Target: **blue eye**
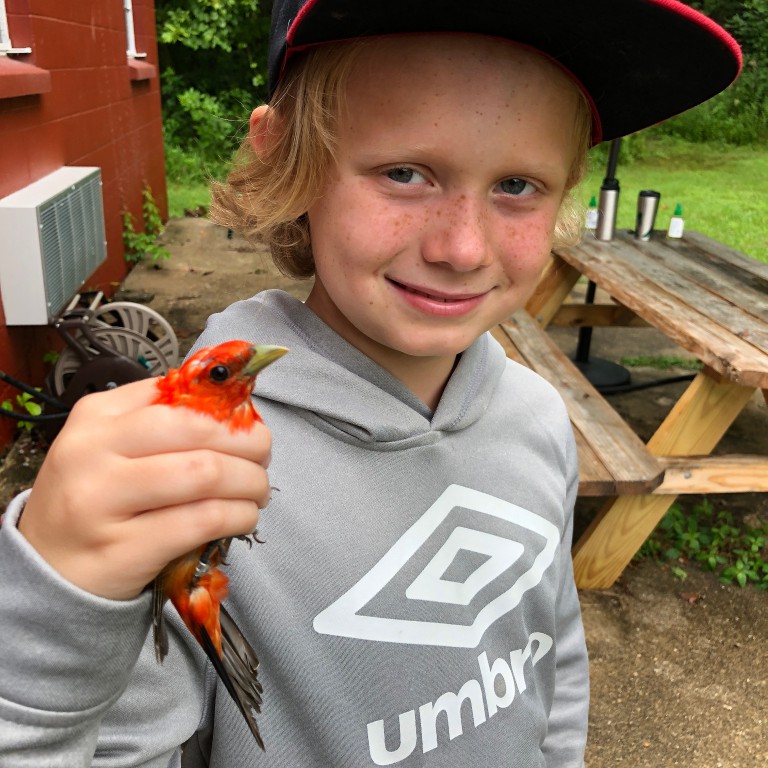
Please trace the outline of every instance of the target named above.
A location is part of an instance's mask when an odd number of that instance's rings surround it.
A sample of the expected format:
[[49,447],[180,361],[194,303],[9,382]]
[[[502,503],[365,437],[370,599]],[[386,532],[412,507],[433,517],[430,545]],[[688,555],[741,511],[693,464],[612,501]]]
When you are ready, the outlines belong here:
[[503,193],[505,194],[517,196],[524,196],[532,194],[535,192],[535,188],[530,183],[523,179],[517,178],[511,178],[500,182],[500,187]]
[[393,181],[403,184],[420,183],[426,181],[423,175],[411,168],[407,167],[397,167],[386,170],[386,176]]

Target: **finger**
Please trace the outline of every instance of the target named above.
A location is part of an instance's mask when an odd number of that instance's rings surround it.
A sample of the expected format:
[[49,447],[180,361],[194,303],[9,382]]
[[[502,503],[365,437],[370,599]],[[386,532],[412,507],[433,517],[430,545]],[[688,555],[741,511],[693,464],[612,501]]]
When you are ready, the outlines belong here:
[[89,394],[79,399],[73,407],[69,418],[104,418],[130,412],[149,405],[156,399],[158,393],[157,386],[157,378],[148,378],[123,385],[113,389]]
[[255,502],[244,500],[211,499],[186,505],[176,505],[146,513],[135,518],[130,525],[113,526],[112,535],[106,537],[90,557],[83,557],[82,552],[68,547],[66,541],[61,541],[50,547],[47,553],[54,568],[65,578],[86,591],[112,599],[130,599],[138,595],[168,563],[212,540],[247,534],[253,531],[258,523],[259,509]]
[[198,413],[182,407],[153,406],[117,419],[114,426],[121,430],[120,452],[127,457],[137,457],[146,455],[187,450],[191,448],[203,448],[239,456],[264,464],[271,453],[272,439],[270,430],[261,422],[255,423],[251,428],[234,430],[226,423],[219,422],[205,414]]
[[258,523],[260,508],[255,502],[242,499],[207,499],[184,505],[173,505],[137,516],[132,525],[131,536],[140,542],[153,541],[153,553],[158,571],[172,560],[212,540],[250,534],[254,531]]
[[[249,499],[264,507],[268,503],[271,493],[267,472],[263,466],[247,459],[204,449],[171,453],[123,461],[114,461],[112,466],[105,469],[105,482],[91,483],[88,488],[79,487],[78,500],[86,508],[110,508],[110,517],[126,519],[144,511],[172,505],[185,504],[209,498]],[[119,488],[121,492],[108,496],[109,488]]]
[[198,413],[186,408],[161,405],[146,405],[135,410],[108,414],[99,408],[80,411],[74,419],[71,415],[58,439],[60,450],[65,442],[67,455],[88,455],[96,444],[101,451],[111,450],[115,454],[131,458],[198,448],[205,448],[244,457],[262,463],[267,463],[271,450],[271,433],[262,423],[256,423],[252,429],[232,431],[227,424],[219,422],[207,415]]

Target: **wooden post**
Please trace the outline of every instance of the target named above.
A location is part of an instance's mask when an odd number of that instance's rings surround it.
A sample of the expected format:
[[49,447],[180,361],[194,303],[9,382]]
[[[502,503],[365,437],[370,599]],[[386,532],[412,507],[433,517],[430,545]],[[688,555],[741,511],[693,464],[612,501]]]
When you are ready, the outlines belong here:
[[570,293],[573,287],[581,276],[578,270],[553,253],[549,261],[542,271],[538,285],[529,299],[525,307],[529,314],[534,318],[545,328],[551,319],[557,312],[560,306]]
[[[677,495],[647,495],[643,496],[625,496],[610,500],[599,513],[574,547],[574,569],[577,585],[581,588],[608,588],[613,584],[676,499]],[[648,443],[651,453],[658,456],[684,456],[710,453],[752,396],[754,389],[729,382],[718,382],[702,371],[692,382]]]

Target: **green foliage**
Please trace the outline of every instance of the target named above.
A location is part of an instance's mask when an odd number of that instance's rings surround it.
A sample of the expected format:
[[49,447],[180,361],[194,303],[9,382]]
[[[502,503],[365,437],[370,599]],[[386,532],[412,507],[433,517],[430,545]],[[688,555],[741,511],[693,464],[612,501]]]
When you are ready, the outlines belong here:
[[733,34],[742,47],[744,56],[744,68],[739,78],[730,88],[704,104],[670,120],[658,127],[661,132],[694,141],[715,141],[741,145],[759,143],[768,139],[768,0],[704,0],[693,5],[720,23]]
[[148,255],[155,261],[159,259],[168,259],[170,254],[165,247],[158,243],[158,238],[163,230],[163,223],[155,200],[150,187],[145,185],[142,194],[142,209],[143,231],[136,231],[135,224],[135,219],[129,211],[125,210],[122,215],[123,221],[123,240],[125,252],[125,260],[138,263]]
[[768,589],[768,524],[759,521],[755,527],[737,519],[727,510],[716,510],[706,499],[687,512],[677,503],[672,506],[660,524],[638,553],[637,557],[650,557],[663,561],[672,561],[677,577],[684,578],[686,574],[684,567],[687,562],[694,562],[704,569],[717,573],[722,583],[744,587],[749,583],[760,589]]
[[699,360],[677,356],[636,356],[634,357],[622,357],[620,361],[622,365],[630,367],[648,367],[660,370],[667,370],[671,368],[680,368],[686,370],[701,370],[704,366]]
[[[16,395],[15,399],[17,404],[20,408],[31,416],[40,416],[43,412],[43,405],[37,402],[32,394],[25,392]],[[33,429],[35,425],[33,422],[18,419],[17,424],[19,428],[29,431]],[[0,404],[0,408],[5,411],[11,412],[15,412],[14,406],[10,400],[5,400]],[[41,388],[36,388],[38,392]]]
[[194,181],[223,175],[234,151],[240,142],[248,124],[249,110],[247,106],[250,97],[247,91],[233,87],[218,95],[208,94],[194,87],[184,85],[184,80],[171,67],[164,71],[162,79],[162,91],[164,98],[164,121],[163,125],[166,148],[166,169],[170,179]]
[[253,107],[266,99],[266,57],[269,22],[268,11],[261,11],[258,0],[158,0],[156,2],[167,173],[170,180],[194,182],[222,176],[247,127],[249,114]]

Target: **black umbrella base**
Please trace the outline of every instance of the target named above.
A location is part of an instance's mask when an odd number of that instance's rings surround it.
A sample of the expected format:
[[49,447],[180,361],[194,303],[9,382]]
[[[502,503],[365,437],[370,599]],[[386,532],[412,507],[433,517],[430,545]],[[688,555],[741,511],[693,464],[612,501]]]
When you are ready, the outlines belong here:
[[592,357],[588,360],[583,362],[574,359],[575,364],[586,378],[598,391],[611,390],[617,387],[622,387],[630,383],[630,373],[628,369],[614,362],[599,358]]

